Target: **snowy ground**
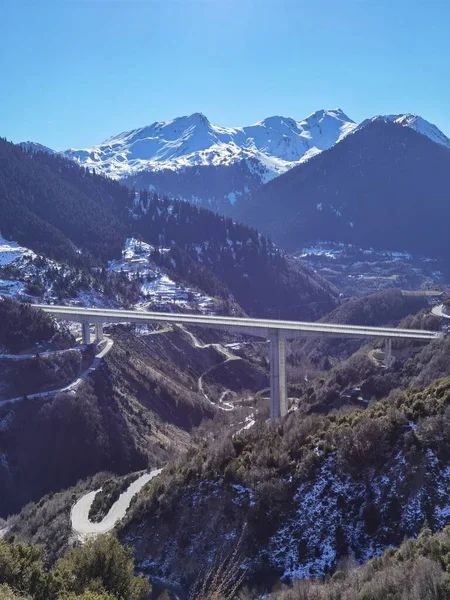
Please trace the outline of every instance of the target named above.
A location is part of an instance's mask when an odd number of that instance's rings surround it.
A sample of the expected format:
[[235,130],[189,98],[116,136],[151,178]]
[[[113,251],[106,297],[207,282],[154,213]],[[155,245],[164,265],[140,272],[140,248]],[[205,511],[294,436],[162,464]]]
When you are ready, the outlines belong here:
[[324,242],[313,246],[303,248],[296,254],[299,258],[336,285],[344,295],[353,296],[360,296],[391,288],[399,288],[405,290],[420,290],[431,289],[440,290],[449,284],[447,269],[443,261],[427,257],[413,256],[407,252],[397,251],[387,249],[379,250],[368,248],[363,248],[341,243]]
[[[24,301],[34,301],[38,298],[41,303],[54,303],[58,298],[53,289],[52,283],[55,277],[55,273],[63,277],[73,274],[70,268],[58,262],[38,255],[30,249],[20,246],[17,242],[7,240],[0,235],[0,296],[8,296]],[[101,307],[111,305],[104,295],[92,289],[90,290],[80,290],[75,297],[65,301],[69,304]],[[36,297],[27,292],[27,285],[36,280],[40,281],[44,290],[43,296]]]
[[[133,273],[143,275],[154,275],[159,273],[159,269],[151,260],[151,254],[156,248],[151,245],[133,238],[128,238],[125,243],[125,246],[122,252],[122,259],[114,261],[110,261],[108,269],[113,272],[125,272],[131,274]],[[168,249],[163,249],[162,252],[168,251]]]
[[15,297],[19,296],[24,295],[24,285],[21,281],[12,280],[0,279],[0,295],[10,296]]
[[4,266],[8,265],[14,261],[25,256],[36,257],[35,253],[28,249],[20,246],[17,242],[9,241],[2,237],[0,232],[0,266]]
[[[37,256],[34,252],[27,248],[20,246],[17,242],[7,240],[0,234],[0,268],[12,267],[16,267],[25,273],[32,261]],[[13,276],[10,278],[0,276],[0,295],[16,297],[26,297],[24,290],[25,287],[23,281]]]
[[[130,280],[138,276],[143,279],[140,290],[142,300],[135,306],[139,310],[151,310],[156,308],[161,310],[182,309],[192,308],[205,312],[212,311],[214,303],[213,299],[196,291],[175,282],[159,267],[151,260],[151,255],[155,248],[149,244],[140,241],[134,238],[127,238],[121,260],[113,261],[108,265],[110,271],[127,273]],[[159,252],[168,252],[170,249],[158,248]]]
[[[198,291],[174,282],[150,257],[155,247],[130,237],[126,241],[121,260],[110,261],[108,269],[111,273],[126,273],[130,281],[138,278],[141,283],[140,290],[140,299],[135,308],[139,310],[198,310],[202,312],[211,312],[214,307],[214,300]],[[0,295],[10,296],[20,300],[33,300],[33,297],[27,294],[27,285],[38,277],[44,284],[45,291],[39,301],[45,303],[55,303],[59,299],[53,292],[52,287],[46,280],[46,274],[56,272],[60,275],[68,275],[72,272],[68,267],[54,261],[37,256],[34,252],[13,241],[9,241],[0,236]],[[74,298],[66,299],[66,303],[84,306],[101,307],[117,306],[114,300],[93,289],[79,290]],[[158,248],[159,252],[166,252],[169,250]]]

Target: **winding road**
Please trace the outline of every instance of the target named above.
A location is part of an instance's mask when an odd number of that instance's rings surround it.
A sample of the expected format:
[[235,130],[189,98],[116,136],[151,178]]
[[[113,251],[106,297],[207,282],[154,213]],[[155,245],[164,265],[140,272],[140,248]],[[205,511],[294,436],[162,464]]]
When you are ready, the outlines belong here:
[[48,391],[40,392],[33,394],[25,395],[0,401],[0,407],[10,404],[17,403],[23,401],[25,397],[29,400],[47,398],[57,393],[74,391],[78,386],[85,379],[100,366],[102,360],[110,351],[113,345],[113,340],[105,335],[106,343],[101,351],[96,354],[89,368],[83,372],[73,381],[64,387]]
[[182,325],[177,325],[191,340],[193,347],[202,349],[207,348],[213,348],[226,359],[222,362],[210,367],[203,373],[202,373],[198,379],[198,390],[210,403],[222,410],[229,411],[233,410],[234,406],[228,402],[224,402],[224,398],[229,394],[234,394],[231,390],[227,389],[221,394],[218,404],[212,401],[206,393],[203,384],[203,378],[219,367],[222,366],[228,362],[236,360],[242,360],[241,357],[235,355],[225,347],[218,343],[212,343],[204,344],[200,342],[193,333],[189,331]]
[[52,350],[40,351],[36,350],[34,353],[20,354],[0,354],[0,360],[7,360],[16,361],[33,359],[38,355],[39,357],[46,356],[60,355],[74,351],[80,351],[87,346],[82,345],[78,345],[70,348],[58,350]]
[[71,512],[71,525],[74,533],[80,541],[85,541],[90,537],[106,533],[112,530],[115,526],[125,515],[134,496],[151,480],[162,472],[161,467],[144,474],[137,479],[123,492],[115,503],[111,507],[107,514],[101,522],[96,523],[89,521],[89,513],[96,494],[100,492],[102,488],[88,493],[81,497],[73,506]]

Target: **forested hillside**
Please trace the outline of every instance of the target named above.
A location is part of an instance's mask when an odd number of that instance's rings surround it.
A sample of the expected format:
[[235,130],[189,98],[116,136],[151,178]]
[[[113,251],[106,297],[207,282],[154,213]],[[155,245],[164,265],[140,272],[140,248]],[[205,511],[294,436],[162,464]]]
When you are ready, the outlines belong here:
[[[345,302],[319,320],[324,323],[331,323],[374,326],[395,326],[403,319],[409,315],[413,315],[424,309],[428,308],[428,302],[426,297],[405,294],[398,288],[375,293],[361,298],[355,298]],[[298,340],[293,343],[294,352],[300,350],[317,366],[322,368],[326,365],[330,366],[338,360],[342,360],[351,356],[361,346],[369,340],[346,338],[311,337],[304,340]],[[433,327],[428,322],[428,326]]]
[[52,340],[56,346],[61,348],[68,347],[72,341],[71,336],[62,328],[58,329],[57,325],[50,316],[40,311],[36,311],[28,305],[15,302],[8,298],[0,297],[0,322],[2,325],[0,329],[0,354],[4,351],[15,353],[25,350],[31,351],[36,348],[36,344]]
[[231,553],[240,537],[241,559],[247,568],[247,576],[254,585],[269,586],[280,578],[319,577],[334,570],[340,558],[350,555],[361,563],[389,546],[399,545],[405,537],[418,534],[425,519],[435,531],[446,524],[450,501],[448,476],[450,463],[448,431],[450,383],[446,378],[423,390],[409,389],[367,409],[322,416],[293,413],[281,423],[260,423],[232,438],[225,433],[221,440],[211,439],[168,468],[141,493],[121,534],[123,541],[133,543],[138,563],[154,576],[177,578],[185,583],[196,576],[205,560],[217,549],[219,539],[223,554]]
[[427,256],[448,257],[449,249],[448,224],[450,220],[450,193],[449,189],[450,149],[435,143],[428,138],[408,128],[379,117],[362,125],[354,132],[333,147],[263,186],[249,198],[238,205],[234,216],[255,227],[285,249],[292,251],[319,240],[350,243],[362,247],[402,250]]
[[[287,256],[254,230],[204,209],[142,192],[138,194],[107,178],[93,173],[60,155],[23,149],[0,139],[0,211],[2,215],[1,234],[42,255],[85,270],[80,273],[67,273],[57,286],[62,300],[69,295],[69,288],[96,287],[104,294],[110,289],[114,300],[127,298],[128,302],[136,294],[134,290],[124,294],[121,277],[107,277],[97,267],[106,267],[109,260],[120,258],[127,237],[134,235],[156,247],[153,259],[175,278],[223,300],[231,308],[236,300],[245,311],[253,315],[316,319],[336,306],[337,290],[321,277],[298,261]],[[54,286],[36,273],[27,275],[27,288],[36,294]],[[14,263],[3,269],[5,275],[14,278]],[[62,271],[50,265],[54,278],[60,280]]]
[[133,222],[133,230],[148,242],[160,247],[175,247],[186,253],[191,260],[185,260],[181,254],[160,255],[160,259],[168,268],[175,259],[177,272],[187,278],[194,277],[201,288],[213,293],[211,272],[220,280],[224,282],[241,306],[251,315],[264,315],[274,317],[314,319],[334,308],[338,294],[336,288],[299,261],[287,255],[255,230],[209,211],[180,201],[172,201],[143,191],[132,209],[137,218]]
[[[213,417],[217,410],[197,388],[198,377],[210,366],[221,360],[212,349],[195,349],[182,334],[138,336],[132,330],[114,331],[114,345],[103,364],[73,392],[59,393],[48,399],[25,399],[15,404],[0,405],[0,518],[21,509],[27,502],[38,499],[51,491],[55,492],[73,485],[79,480],[107,470],[122,474],[163,463],[190,445],[190,432],[204,420]],[[6,305],[10,332],[14,331],[18,342],[32,343],[39,330],[43,339],[55,336],[56,327],[50,317],[28,306],[6,300],[0,300],[0,308]],[[22,372],[22,381],[16,382],[16,386],[28,385],[37,379],[36,366],[52,355],[22,361],[12,361],[13,367],[29,366],[28,373]],[[2,384],[7,384],[10,377],[10,368],[2,370]],[[59,377],[62,373],[61,367],[57,367]],[[70,336],[64,338],[68,344]]]
[[152,190],[159,194],[172,198],[191,202],[193,204],[216,211],[222,214],[231,214],[233,210],[233,205],[237,202],[251,190],[257,189],[260,185],[266,169],[255,159],[251,158],[236,163],[224,165],[205,165],[187,166],[178,170],[165,169],[153,170],[143,170],[120,180],[125,184],[136,189]]
[[101,176],[95,175],[56,154],[52,155],[44,152],[26,152],[19,147],[0,139],[0,194],[1,234],[49,257],[73,264],[86,265],[104,263],[108,259],[120,256],[126,232],[124,221],[126,214],[125,208],[130,192],[122,186]]

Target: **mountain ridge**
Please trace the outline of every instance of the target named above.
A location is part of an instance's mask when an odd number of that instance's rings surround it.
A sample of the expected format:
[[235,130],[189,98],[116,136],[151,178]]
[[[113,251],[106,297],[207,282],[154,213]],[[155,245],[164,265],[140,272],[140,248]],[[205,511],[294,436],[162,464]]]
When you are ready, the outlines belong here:
[[317,111],[300,121],[281,116],[272,116],[249,126],[239,127],[224,127],[213,125],[201,112],[123,132],[109,138],[100,144],[86,149],[69,149],[63,154],[87,166],[91,166],[115,178],[120,178],[131,175],[140,170],[182,169],[192,166],[228,165],[244,160],[255,158],[267,167],[264,179],[268,180],[290,168],[290,163],[296,163],[308,156],[329,147],[352,130],[357,125],[340,109]]
[[257,228],[287,250],[292,251],[310,242],[331,241],[353,244],[357,246],[406,251],[418,255],[444,257],[448,255],[447,233],[448,211],[448,174],[450,167],[450,149],[433,141],[411,128],[387,119],[372,119],[363,124],[341,142],[307,162],[298,166],[262,187],[237,208],[234,217]]
[[[402,114],[380,115],[367,119],[358,125],[340,109],[320,109],[301,121],[275,114],[249,126],[235,127],[224,127],[212,124],[203,113],[195,113],[125,131],[107,138],[104,142],[85,149],[70,149],[59,153],[98,173],[120,180],[129,187],[146,190],[202,206],[227,215],[234,216],[235,205],[267,183],[340,143],[373,121],[392,122],[415,131],[442,146],[450,149],[450,139],[434,125],[417,115],[408,113]],[[31,151],[53,152],[48,148],[26,141],[22,146]]]

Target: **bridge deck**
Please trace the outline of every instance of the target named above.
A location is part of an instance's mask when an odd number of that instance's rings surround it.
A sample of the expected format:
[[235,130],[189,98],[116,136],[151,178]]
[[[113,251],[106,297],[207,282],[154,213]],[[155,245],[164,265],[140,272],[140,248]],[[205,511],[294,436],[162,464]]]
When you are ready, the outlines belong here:
[[385,365],[388,369],[391,364],[391,339],[406,339],[426,342],[439,338],[442,332],[418,330],[319,323],[245,318],[209,315],[165,313],[95,308],[86,308],[59,306],[37,305],[42,310],[62,319],[77,321],[83,323],[83,340],[86,344],[90,343],[90,324],[96,324],[96,334],[98,339],[102,334],[102,324],[127,322],[140,324],[153,323],[170,323],[213,328],[262,337],[270,340],[270,412],[272,419],[287,415],[288,407],[285,361],[285,340],[306,336],[333,336],[375,338],[382,338],[386,340],[385,349]]
[[141,324],[150,323],[174,323],[215,328],[264,337],[268,337],[275,331],[285,339],[290,339],[305,335],[384,338],[417,340],[426,342],[440,337],[443,333],[435,331],[335,324],[262,319],[208,315],[147,312],[142,312],[131,310],[42,305],[35,305],[44,311],[50,313],[56,317],[74,321],[88,321],[92,323],[113,323],[128,322]]

